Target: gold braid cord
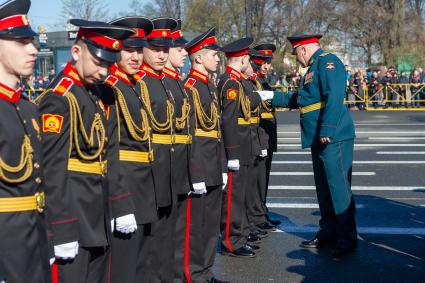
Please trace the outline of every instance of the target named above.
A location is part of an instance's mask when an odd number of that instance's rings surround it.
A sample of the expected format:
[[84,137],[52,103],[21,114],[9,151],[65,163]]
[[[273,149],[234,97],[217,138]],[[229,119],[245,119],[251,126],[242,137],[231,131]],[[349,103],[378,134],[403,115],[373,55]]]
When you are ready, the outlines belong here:
[[206,114],[202,106],[200,95],[197,89],[193,87],[191,87],[194,103],[195,108],[196,122],[200,124],[201,128],[206,131],[210,131],[214,130],[217,126],[218,122],[218,111],[217,107],[213,101],[210,106],[210,111],[211,115],[209,116]]
[[187,98],[185,98],[182,107],[182,116],[176,118],[176,128],[179,130],[185,129],[187,120],[188,119],[191,108]]
[[168,100],[167,101],[167,117],[166,121],[162,123],[158,122],[154,116],[151,105],[148,89],[146,83],[142,80],[139,81],[139,82],[141,90],[141,99],[142,99],[144,103],[152,125],[151,125],[153,130],[157,132],[162,133],[167,132],[167,131],[172,129],[172,123],[173,119],[172,119],[174,112],[174,107],[172,103]]
[[[12,166],[5,163],[1,157],[0,160],[0,180],[10,183],[21,183],[27,180],[31,176],[33,169],[33,153],[34,151],[30,139],[27,135],[24,135],[23,142],[21,148],[21,155],[19,163],[17,166]],[[12,174],[20,173],[25,167],[25,170],[22,176],[17,178],[10,178],[6,176],[5,172]]]
[[233,81],[237,83],[239,88],[238,103],[240,107],[244,120],[248,121],[251,117],[250,101],[248,97],[246,97],[244,92],[242,84],[238,81],[236,80],[228,79],[224,84],[222,89],[225,89],[226,84],[231,81]]
[[136,141],[141,142],[148,141],[150,135],[150,131],[147,114],[143,109],[140,109],[141,114],[142,118],[142,123],[141,128],[138,127],[131,116],[126,102],[124,96],[119,88],[113,86],[114,91],[116,95],[118,104],[117,103],[117,107],[121,112],[126,125],[131,137]]
[[[77,100],[74,95],[69,91],[66,96],[68,100],[70,108],[70,145],[69,154],[71,154],[73,140],[75,144],[75,148],[79,158],[86,161],[92,161],[99,158],[105,146],[106,136],[106,131],[99,113],[95,113],[95,114],[90,131],[90,138],[87,134],[86,130],[84,126],[80,108],[79,107]],[[81,133],[84,141],[89,147],[94,147],[94,135],[95,133],[98,141],[99,141],[99,145],[97,150],[94,154],[88,155],[84,154],[81,149],[79,142],[78,135],[78,129]]]
[[51,91],[53,90],[51,89],[47,89],[44,91],[38,96],[33,100],[32,99],[32,103],[33,103],[37,105],[39,105],[39,104],[44,96]]

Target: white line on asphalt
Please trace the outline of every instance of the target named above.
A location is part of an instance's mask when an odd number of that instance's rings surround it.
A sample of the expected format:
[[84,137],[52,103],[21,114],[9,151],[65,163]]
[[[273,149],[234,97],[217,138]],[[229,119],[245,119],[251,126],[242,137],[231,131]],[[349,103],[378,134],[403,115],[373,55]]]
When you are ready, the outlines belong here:
[[[393,134],[397,135],[402,134],[425,134],[425,131],[421,130],[403,131],[362,131],[358,130],[360,131],[356,131],[356,134]],[[278,131],[277,134],[298,134],[299,136],[300,132],[298,131]]]
[[293,138],[293,137],[288,138],[284,137],[286,138],[278,138],[278,140],[300,140],[300,137]]
[[413,137],[368,137],[369,140],[424,140],[425,138],[425,137],[417,137],[411,136]]
[[[271,172],[270,175],[275,176],[312,176],[313,174],[313,172]],[[353,172],[352,174],[355,176],[374,176],[377,174],[374,172]]]
[[386,123],[355,123],[356,126],[391,126],[418,126],[425,125],[425,123],[393,123],[390,122]]
[[[425,228],[415,228],[409,227],[405,228],[399,227],[357,227],[358,232],[361,234],[371,234],[394,235],[425,235]],[[318,231],[319,227],[317,226],[285,226],[281,225],[275,232],[282,233],[314,233]]]
[[[320,206],[316,203],[268,203],[266,204],[268,208],[297,208],[304,209],[302,208],[311,209],[318,209],[319,207]],[[364,205],[362,204],[356,204],[356,208],[360,209],[364,208]]]
[[311,154],[310,151],[298,152],[287,151],[285,152],[276,152],[273,154],[282,155],[307,155]]
[[[401,164],[403,165],[408,164],[425,164],[425,161],[400,161],[396,160],[398,161],[353,161],[353,164],[384,164],[388,165]],[[312,161],[272,161],[272,164],[312,164]]]
[[379,151],[375,153],[377,154],[384,155],[425,155],[425,151]]
[[[411,144],[413,143],[407,144],[376,144],[370,143],[372,144],[355,144],[355,147],[425,147],[425,144]],[[278,144],[278,147],[301,147],[301,145],[299,144]]]
[[[424,190],[425,192],[425,186],[352,186],[351,189],[353,191],[415,191]],[[315,190],[315,186],[292,186],[276,185],[272,186],[272,185],[268,187],[271,190]]]

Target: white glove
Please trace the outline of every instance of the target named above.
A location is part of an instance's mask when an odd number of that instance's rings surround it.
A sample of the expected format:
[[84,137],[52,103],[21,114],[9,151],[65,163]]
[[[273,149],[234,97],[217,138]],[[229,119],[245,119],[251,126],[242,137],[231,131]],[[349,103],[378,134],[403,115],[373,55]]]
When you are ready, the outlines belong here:
[[261,91],[256,91],[259,95],[260,96],[262,101],[271,100],[273,99],[274,95],[274,91],[266,91],[268,90],[264,91],[265,90]]
[[78,241],[74,241],[74,242],[67,243],[65,244],[55,245],[54,248],[55,257],[58,259],[63,259],[67,260],[68,259],[74,259],[78,254],[78,248],[79,246]]
[[115,230],[115,219],[111,219],[111,232],[113,233]]
[[55,263],[56,258],[54,257],[50,258],[49,261],[50,265],[53,265],[54,261]]
[[192,191],[189,193],[200,195],[206,193],[207,193],[207,191],[205,182],[201,182],[199,183],[194,183],[192,186],[194,191]]
[[267,149],[263,149],[262,151],[261,149],[261,154],[259,156],[264,158],[265,157],[268,155]]
[[229,170],[238,171],[240,167],[239,160],[237,159],[233,159],[235,160],[228,160],[228,164],[227,165]]
[[115,229],[119,232],[125,234],[129,234],[135,232],[137,229],[137,223],[134,214],[127,214],[129,215],[122,216],[115,219]]
[[222,177],[223,181],[222,190],[224,190],[227,185],[228,181],[228,174],[226,173],[222,173]]

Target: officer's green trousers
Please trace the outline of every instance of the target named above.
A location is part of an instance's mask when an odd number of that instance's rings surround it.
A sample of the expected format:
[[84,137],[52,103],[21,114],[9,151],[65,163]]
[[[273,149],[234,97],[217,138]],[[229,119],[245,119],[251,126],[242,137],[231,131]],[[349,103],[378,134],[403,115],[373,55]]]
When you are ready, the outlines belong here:
[[354,139],[325,145],[319,145],[311,147],[313,165],[317,196],[321,213],[320,230],[317,236],[332,241],[336,241],[337,246],[343,248],[357,246],[357,233],[355,219],[355,208],[354,199],[351,190],[351,182],[353,157]]

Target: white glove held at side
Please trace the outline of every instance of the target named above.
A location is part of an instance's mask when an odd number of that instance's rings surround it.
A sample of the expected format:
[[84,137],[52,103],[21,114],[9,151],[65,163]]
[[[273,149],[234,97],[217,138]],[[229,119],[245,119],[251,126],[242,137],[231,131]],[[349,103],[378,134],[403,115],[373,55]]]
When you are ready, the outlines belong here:
[[115,226],[116,230],[124,234],[129,234],[135,232],[137,229],[137,223],[134,214],[127,214],[129,215],[122,216],[115,219]]
[[78,254],[78,249],[79,245],[77,240],[73,242],[57,245],[55,245],[54,248],[55,257],[59,259],[66,259],[64,260],[70,259],[74,259]]
[[226,173],[222,173],[222,177],[223,181],[222,189],[223,191],[226,187],[228,182],[228,174]]
[[264,158],[265,157],[268,155],[267,149],[263,149],[262,151],[261,149],[261,154],[259,156]]
[[227,165],[229,170],[238,171],[240,168],[240,164],[238,159],[233,159],[235,160],[228,160],[228,164]]
[[193,189],[194,190],[189,193],[196,194],[200,194],[198,195],[202,194],[207,193],[206,185],[205,182],[201,182],[199,183],[195,183],[192,185]]

